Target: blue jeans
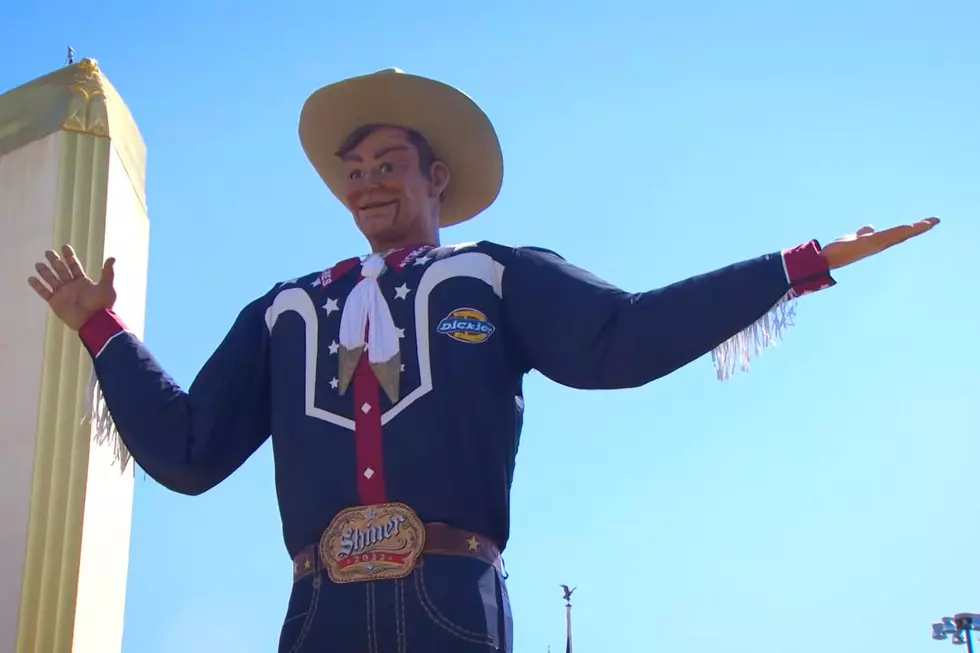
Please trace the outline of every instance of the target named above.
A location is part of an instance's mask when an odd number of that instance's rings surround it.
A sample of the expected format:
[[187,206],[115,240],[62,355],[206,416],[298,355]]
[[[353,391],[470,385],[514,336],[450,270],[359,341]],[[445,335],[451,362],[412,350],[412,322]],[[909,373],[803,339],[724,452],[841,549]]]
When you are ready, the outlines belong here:
[[462,556],[426,555],[420,558],[412,574],[402,579],[340,584],[333,583],[323,571],[300,578],[294,584],[280,638],[279,653],[487,653],[512,653],[512,617],[504,579],[498,569],[480,560]]

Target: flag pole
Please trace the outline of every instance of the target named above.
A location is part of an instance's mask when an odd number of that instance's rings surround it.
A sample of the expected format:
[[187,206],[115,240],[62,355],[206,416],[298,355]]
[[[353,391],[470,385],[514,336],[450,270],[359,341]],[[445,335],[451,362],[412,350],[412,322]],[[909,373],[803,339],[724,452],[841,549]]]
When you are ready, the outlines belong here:
[[568,585],[562,585],[564,594],[563,597],[565,601],[566,615],[566,646],[565,653],[572,653],[572,633],[571,610],[571,597],[576,588],[569,589]]

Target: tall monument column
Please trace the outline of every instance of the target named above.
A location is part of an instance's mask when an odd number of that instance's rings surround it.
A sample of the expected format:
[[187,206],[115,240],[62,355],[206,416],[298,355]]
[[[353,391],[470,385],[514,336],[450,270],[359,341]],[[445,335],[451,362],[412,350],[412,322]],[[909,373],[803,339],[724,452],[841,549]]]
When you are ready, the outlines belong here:
[[149,228],[144,195],[145,148],[133,118],[94,60],[84,59],[0,95],[0,316],[0,511],[0,653],[113,653],[121,650],[133,496],[134,469],[92,384],[90,360],[76,334],[63,326],[25,282],[44,252],[70,242],[88,273],[98,275],[105,257],[116,256],[116,310],[136,335],[143,336]]

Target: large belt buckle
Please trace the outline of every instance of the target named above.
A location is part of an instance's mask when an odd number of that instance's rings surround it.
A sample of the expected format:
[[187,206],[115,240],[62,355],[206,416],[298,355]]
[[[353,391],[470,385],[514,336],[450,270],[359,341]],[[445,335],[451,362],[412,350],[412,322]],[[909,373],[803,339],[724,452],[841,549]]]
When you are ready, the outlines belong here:
[[401,503],[386,503],[369,506],[357,506],[345,509],[336,515],[322,535],[319,544],[319,557],[331,580],[336,583],[344,583],[403,578],[411,573],[424,547],[425,531],[423,523],[410,507]]

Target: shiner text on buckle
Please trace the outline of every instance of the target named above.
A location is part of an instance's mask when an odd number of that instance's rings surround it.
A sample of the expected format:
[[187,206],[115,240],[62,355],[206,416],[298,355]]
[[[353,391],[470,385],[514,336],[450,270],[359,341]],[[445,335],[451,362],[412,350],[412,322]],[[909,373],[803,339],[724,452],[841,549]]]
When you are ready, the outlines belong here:
[[409,506],[399,503],[387,503],[377,505],[351,507],[338,513],[324,532],[319,545],[319,558],[331,581],[338,583],[344,583],[401,578],[411,573],[425,544],[425,527],[419,518]]

